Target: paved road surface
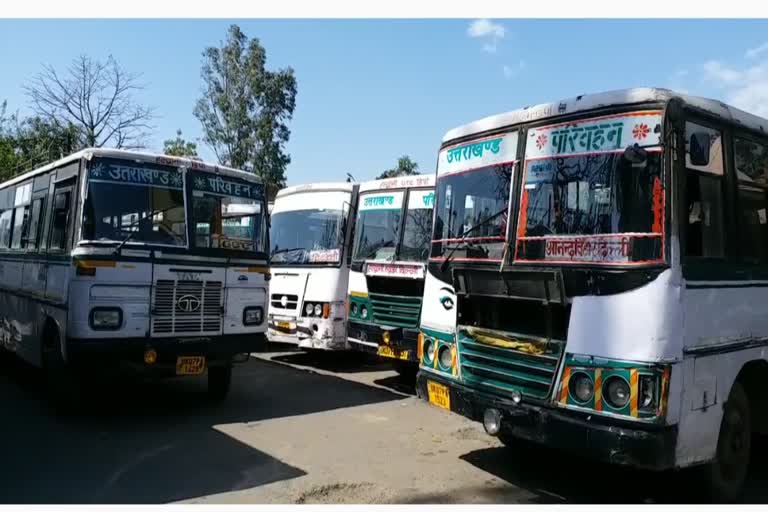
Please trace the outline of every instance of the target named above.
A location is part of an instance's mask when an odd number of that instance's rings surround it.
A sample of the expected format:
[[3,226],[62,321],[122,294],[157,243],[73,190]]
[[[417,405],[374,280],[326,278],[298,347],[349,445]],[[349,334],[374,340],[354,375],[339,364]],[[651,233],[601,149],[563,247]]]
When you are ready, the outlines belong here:
[[[343,355],[310,355],[280,348],[236,367],[232,393],[224,404],[205,404],[203,379],[127,384],[106,383],[93,393],[91,413],[72,419],[55,418],[43,399],[38,374],[4,355],[0,361],[0,503],[160,503],[183,501],[206,503],[543,503],[689,502],[697,499],[688,474],[651,474],[610,467],[564,456],[549,450],[524,446],[514,450],[505,449],[482,431],[482,427],[419,401],[387,365]],[[754,502],[768,502],[768,470],[758,465],[747,499]]]

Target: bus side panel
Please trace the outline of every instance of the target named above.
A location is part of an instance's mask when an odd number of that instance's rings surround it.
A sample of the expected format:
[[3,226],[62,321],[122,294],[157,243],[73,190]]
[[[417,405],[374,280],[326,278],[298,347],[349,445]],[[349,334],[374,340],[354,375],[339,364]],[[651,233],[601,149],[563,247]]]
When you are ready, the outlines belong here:
[[746,364],[752,361],[768,359],[768,347],[755,347],[754,348],[730,351],[698,356],[687,356],[683,364],[683,383],[680,401],[680,418],[676,455],[677,465],[682,467],[698,463],[711,461],[715,456],[721,420],[723,413],[723,406],[739,373]]
[[365,276],[362,272],[350,271],[349,276],[349,285],[348,287],[349,293],[357,292],[364,293],[368,294],[367,284]]
[[619,360],[646,362],[655,362],[680,360],[682,356],[682,313],[680,305],[680,280],[672,269],[665,271],[654,280],[637,289],[613,295],[574,297],[568,333],[567,348],[568,353],[583,354]]
[[436,277],[427,269],[425,280],[422,308],[421,325],[424,327],[446,333],[455,333],[457,318],[457,299],[451,284],[442,281]]

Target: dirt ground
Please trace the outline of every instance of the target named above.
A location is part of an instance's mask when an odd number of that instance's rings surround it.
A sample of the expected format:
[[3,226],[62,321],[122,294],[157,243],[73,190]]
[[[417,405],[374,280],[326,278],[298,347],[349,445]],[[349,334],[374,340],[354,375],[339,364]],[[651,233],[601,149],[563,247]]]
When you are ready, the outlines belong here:
[[[226,402],[216,405],[205,402],[203,378],[153,383],[105,383],[89,395],[90,413],[65,419],[54,416],[44,399],[37,373],[5,355],[0,362],[0,503],[345,503],[638,503],[698,501],[693,472],[653,474],[597,464],[525,443],[508,449],[484,433],[481,426],[416,399],[412,384],[399,378],[386,363],[347,354],[308,354],[273,345],[272,350],[236,367],[232,391]],[[746,501],[768,502],[765,465],[756,463]]]

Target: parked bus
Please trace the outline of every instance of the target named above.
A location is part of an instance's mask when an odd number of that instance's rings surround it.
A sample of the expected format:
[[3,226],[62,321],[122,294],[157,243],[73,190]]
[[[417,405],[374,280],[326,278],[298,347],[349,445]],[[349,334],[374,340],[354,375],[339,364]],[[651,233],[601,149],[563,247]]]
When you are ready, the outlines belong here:
[[423,175],[371,181],[360,185],[349,285],[349,316],[348,339],[353,349],[374,353],[391,360],[397,372],[415,375],[418,369],[417,342],[424,284],[425,267],[430,245],[434,199],[434,175]]
[[266,210],[263,184],[250,173],[193,160],[120,150],[87,149],[0,184],[0,344],[34,366],[44,368],[60,406],[78,401],[78,377],[85,373],[128,369],[141,374],[163,376],[208,374],[208,390],[214,398],[224,398],[230,386],[233,357],[259,350],[265,342],[266,325],[264,321],[268,284]]
[[271,215],[271,261],[274,268],[268,318],[270,341],[295,344],[304,349],[336,350],[347,349],[346,301],[349,272],[349,248],[357,196],[357,185],[350,183],[316,183],[285,188],[277,193]]
[[743,484],[749,464],[751,433],[765,431],[768,414],[763,397],[768,381],[768,228],[767,217],[768,121],[713,100],[646,88],[582,96],[489,117],[447,132],[439,154],[434,231],[422,313],[423,353],[418,380],[418,394],[432,403],[482,422],[487,432],[507,443],[527,439],[612,463],[657,470],[698,466],[714,499],[734,499]]

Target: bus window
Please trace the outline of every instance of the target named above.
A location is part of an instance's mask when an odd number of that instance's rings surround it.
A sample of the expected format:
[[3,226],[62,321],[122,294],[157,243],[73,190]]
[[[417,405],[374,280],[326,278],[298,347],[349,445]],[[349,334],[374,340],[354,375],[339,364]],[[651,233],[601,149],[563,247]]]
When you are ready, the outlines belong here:
[[744,262],[761,263],[768,261],[768,225],[767,212],[768,202],[766,197],[768,170],[768,147],[764,145],[745,139],[734,137],[734,145],[735,167],[738,183],[737,219],[739,232],[740,248],[740,257]]
[[11,234],[11,225],[13,210],[8,209],[0,214],[0,248],[7,248],[10,246]]
[[41,198],[37,198],[32,203],[31,211],[29,221],[29,227],[27,235],[22,241],[22,246],[31,249],[37,249],[39,238],[39,228],[41,224],[43,208],[42,209],[43,199]]
[[[724,257],[723,212],[723,160],[722,137],[718,130],[687,122],[686,127],[686,163],[687,183],[686,187],[688,220],[686,228],[686,255],[694,257],[719,258]],[[690,143],[693,133],[703,133],[709,134],[711,148],[709,162],[705,165],[692,165],[690,155]]]
[[49,249],[54,250],[64,250],[67,246],[67,236],[69,215],[69,211],[71,200],[72,188],[57,191],[54,196],[52,215],[51,241],[49,245]]

